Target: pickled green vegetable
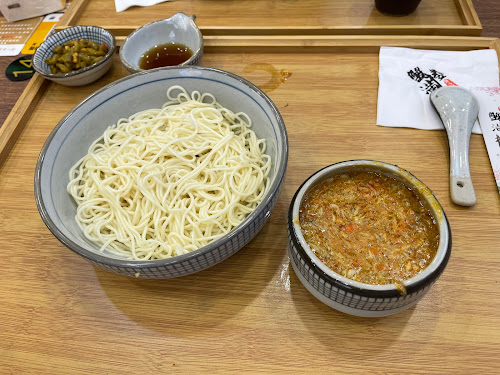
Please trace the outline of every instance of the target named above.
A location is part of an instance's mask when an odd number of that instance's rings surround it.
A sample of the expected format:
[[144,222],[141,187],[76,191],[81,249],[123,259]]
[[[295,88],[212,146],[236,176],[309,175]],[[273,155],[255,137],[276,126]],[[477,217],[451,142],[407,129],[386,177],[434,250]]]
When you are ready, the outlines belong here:
[[108,46],[104,43],[100,45],[93,41],[84,39],[77,40],[73,40],[60,45],[55,46],[52,51],[53,55],[45,59],[45,61],[49,66],[51,73],[56,74],[67,73],[73,71],[78,70],[96,63],[104,57],[109,50]]

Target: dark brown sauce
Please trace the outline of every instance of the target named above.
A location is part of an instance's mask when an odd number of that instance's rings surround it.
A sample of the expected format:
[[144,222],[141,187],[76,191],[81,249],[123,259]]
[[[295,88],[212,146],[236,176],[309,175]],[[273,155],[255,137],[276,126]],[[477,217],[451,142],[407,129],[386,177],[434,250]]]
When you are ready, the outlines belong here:
[[192,50],[184,44],[176,43],[166,43],[164,44],[158,45],[144,53],[139,60],[139,67],[145,70],[168,66],[178,65],[188,60],[193,54]]
[[413,13],[417,8],[421,0],[375,0],[375,5],[378,10],[383,13],[391,15],[407,15]]

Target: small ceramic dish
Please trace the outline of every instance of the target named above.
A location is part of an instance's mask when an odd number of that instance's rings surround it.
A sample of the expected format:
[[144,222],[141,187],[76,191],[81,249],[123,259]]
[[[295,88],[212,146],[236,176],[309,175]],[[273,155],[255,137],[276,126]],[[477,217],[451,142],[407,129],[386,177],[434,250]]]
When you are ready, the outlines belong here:
[[[114,35],[107,30],[96,26],[74,26],[60,31],[48,37],[37,49],[33,58],[33,67],[35,71],[45,78],[66,86],[80,86],[90,84],[103,76],[110,68],[112,64],[112,57],[116,49],[116,41]],[[59,74],[54,74],[50,72],[49,66],[45,61],[45,59],[52,56],[54,47],[76,39],[86,39],[94,41],[99,45],[103,43],[108,46],[108,52],[101,60],[91,65],[81,69],[67,73]]]
[[[299,279],[309,292],[322,302],[335,309],[348,314],[367,317],[378,317],[390,315],[406,310],[418,302],[426,293],[442,273],[450,257],[452,241],[450,227],[444,211],[430,189],[409,172],[394,165],[376,161],[362,160],[342,162],[328,166],[309,177],[297,191],[290,204],[287,221],[289,241],[288,251],[292,266]],[[393,177],[403,183],[414,191],[435,219],[439,234],[439,243],[437,251],[431,263],[413,278],[403,281],[407,293],[403,297],[394,284],[375,285],[358,282],[347,278],[335,272],[323,263],[315,254],[304,239],[299,221],[299,210],[306,193],[317,184],[325,179],[334,175],[356,170],[369,171]]]
[[193,53],[189,59],[182,63],[175,66],[199,65],[203,54],[203,37],[195,22],[195,16],[190,17],[183,13],[178,13],[169,18],[156,21],[149,23],[137,29],[128,36],[120,49],[119,53],[121,61],[130,74],[145,70],[140,68],[140,59],[146,52],[158,46],[169,43],[177,43],[182,44],[189,48]]

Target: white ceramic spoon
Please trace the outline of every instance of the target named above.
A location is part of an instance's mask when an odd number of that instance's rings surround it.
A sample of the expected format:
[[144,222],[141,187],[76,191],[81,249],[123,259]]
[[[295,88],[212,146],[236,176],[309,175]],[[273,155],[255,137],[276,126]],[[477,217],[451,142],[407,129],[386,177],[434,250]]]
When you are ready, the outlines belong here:
[[454,203],[464,206],[473,206],[476,202],[476,198],[470,174],[469,165],[469,143],[470,137],[474,123],[478,115],[478,104],[476,99],[473,94],[469,91],[460,87],[451,86],[437,89],[430,95],[430,99],[441,119],[447,132],[449,144],[450,156],[450,186],[451,198]]

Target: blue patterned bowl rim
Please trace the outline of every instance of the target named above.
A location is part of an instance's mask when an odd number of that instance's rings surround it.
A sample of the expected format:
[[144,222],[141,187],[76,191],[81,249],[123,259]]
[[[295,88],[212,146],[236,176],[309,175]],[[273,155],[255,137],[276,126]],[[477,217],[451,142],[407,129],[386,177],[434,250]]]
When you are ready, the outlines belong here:
[[[160,267],[181,263],[197,257],[201,254],[209,253],[246,230],[261,213],[272,201],[274,196],[279,193],[285,174],[287,166],[289,149],[287,132],[284,121],[277,107],[267,95],[255,85],[247,80],[235,74],[215,68],[193,66],[179,67],[175,66],[155,69],[136,73],[113,82],[96,91],[69,111],[51,132],[42,148],[35,168],[34,185],[35,201],[41,217],[47,227],[58,240],[70,249],[85,258],[95,262],[115,267],[125,267],[139,270],[143,268]],[[283,159],[277,160],[276,176],[265,196],[256,209],[247,216],[245,220],[227,234],[203,247],[189,253],[162,260],[135,261],[112,258],[90,251],[72,241],[59,230],[48,214],[42,196],[40,180],[45,154],[58,130],[64,125],[65,121],[87,101],[105,91],[125,81],[138,78],[142,75],[150,74],[165,70],[171,70],[186,71],[186,69],[197,71],[208,71],[219,75],[223,75],[244,85],[264,100],[269,107],[270,115],[276,119],[279,129],[277,142],[281,144],[283,151]]]
[[[96,26],[92,26],[78,25],[61,30],[49,36],[37,49],[33,57],[33,67],[36,72],[42,76],[48,78],[58,78],[58,79],[76,76],[89,71],[103,64],[112,57],[116,50],[116,38],[111,32],[106,29]],[[93,40],[93,37],[87,37],[88,33],[94,34],[96,33],[105,37],[109,43],[108,47],[109,49],[107,53],[102,59],[95,63],[84,68],[66,73],[54,74],[47,71],[44,67],[45,62],[44,59],[52,54],[52,50],[55,45],[79,38],[83,38]]]

